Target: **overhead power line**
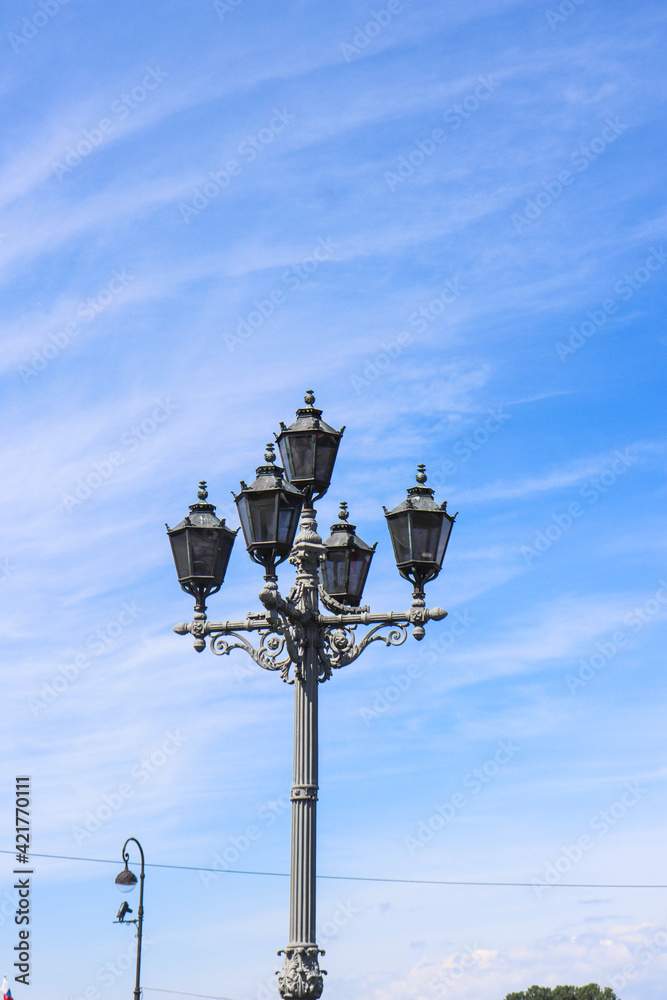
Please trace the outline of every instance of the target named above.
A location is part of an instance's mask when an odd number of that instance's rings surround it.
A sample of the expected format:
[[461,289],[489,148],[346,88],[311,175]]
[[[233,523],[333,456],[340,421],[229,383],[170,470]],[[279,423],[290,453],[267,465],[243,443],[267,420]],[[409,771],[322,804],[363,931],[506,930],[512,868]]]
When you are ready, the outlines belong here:
[[205,1000],[230,1000],[232,998],[207,995],[195,994],[182,991],[170,990],[162,989],[158,988],[142,987],[142,991],[147,990],[153,992],[157,992],[173,994],[189,997],[202,998]]
[[[329,875],[317,875],[317,879],[405,884],[496,887],[527,887],[532,888],[536,885],[555,888],[667,889],[667,884],[594,883],[542,883],[536,879],[530,882],[424,879],[415,879],[367,876]],[[145,867],[175,870],[206,872],[221,874],[288,878],[290,873],[227,869],[145,862]],[[118,859],[105,859],[35,853],[31,853],[30,857],[96,863],[117,864]],[[0,853],[12,854],[16,851],[0,849]]]

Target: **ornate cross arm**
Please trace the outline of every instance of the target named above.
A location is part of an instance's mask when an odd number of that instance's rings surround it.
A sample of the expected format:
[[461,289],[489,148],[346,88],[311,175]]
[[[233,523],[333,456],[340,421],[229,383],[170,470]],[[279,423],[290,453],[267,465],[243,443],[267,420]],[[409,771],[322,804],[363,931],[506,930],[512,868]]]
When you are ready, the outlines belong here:
[[203,650],[206,644],[205,637],[216,634],[227,634],[240,631],[256,631],[271,627],[276,621],[264,612],[259,613],[249,613],[245,620],[233,622],[228,621],[217,623],[207,621],[203,615],[195,614],[195,619],[189,623],[182,622],[173,627],[173,631],[180,635],[192,634],[195,638],[194,648],[199,652]]
[[[387,646],[401,645],[407,639],[407,626],[412,624],[414,637],[419,641],[425,635],[424,624],[430,620],[442,620],[448,613],[440,608],[427,609],[416,600],[408,613],[372,613],[368,611],[330,616],[319,616],[318,620],[323,636],[323,645],[318,651],[320,667],[320,680],[327,680],[331,675],[331,670],[352,663],[373,641],[384,641]],[[360,625],[374,625],[358,643],[356,640],[356,628]],[[390,628],[387,634],[382,634],[382,629]]]
[[378,624],[383,625],[401,624],[414,626],[413,633],[416,639],[421,640],[424,634],[423,625],[430,620],[443,620],[449,612],[439,607],[429,609],[413,605],[409,612],[403,613],[396,612],[382,613],[374,613],[362,610],[357,613],[352,613],[329,616],[318,616],[318,624],[325,628],[333,628],[337,626]]
[[[210,648],[216,655],[227,655],[234,649],[243,649],[263,669],[275,671],[280,670],[282,679],[287,681],[290,666],[299,662],[303,654],[303,629],[298,625],[291,625],[281,613],[249,613],[244,621],[209,622],[203,619],[196,619],[189,623],[180,623],[173,628],[177,634],[190,634],[194,636],[194,647],[199,653],[206,647],[206,637],[210,637]],[[259,632],[260,641],[256,648],[241,632]],[[287,653],[286,657],[281,659],[282,653]]]

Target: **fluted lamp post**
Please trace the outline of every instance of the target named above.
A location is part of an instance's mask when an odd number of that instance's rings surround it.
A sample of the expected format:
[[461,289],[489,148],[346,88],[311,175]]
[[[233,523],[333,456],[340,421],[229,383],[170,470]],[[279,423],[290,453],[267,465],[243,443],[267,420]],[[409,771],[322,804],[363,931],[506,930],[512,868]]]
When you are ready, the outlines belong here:
[[[375,547],[363,543],[348,520],[347,504],[341,504],[338,520],[325,544],[318,533],[313,502],[326,494],[344,427],[338,432],[324,422],[309,389],[293,423],[276,436],[284,467],[277,466],[273,444],[267,446],[264,465],[258,467],[252,486],[243,483],[235,498],[249,556],[264,567],[264,585],[258,596],[265,610],[249,613],[242,622],[209,622],[202,597],[211,583],[222,584],[233,541],[223,523],[205,525],[220,541],[210,540],[208,554],[195,572],[192,550],[198,540],[191,530],[174,546],[174,535],[184,523],[169,531],[180,584],[197,599],[193,621],[175,626],[177,634],[191,634],[198,652],[208,643],[217,656],[242,648],[262,669],[279,672],[281,679],[294,687],[294,758],[293,762],[289,937],[277,983],[282,1000],[320,998],[323,986],[316,935],[316,805],[318,789],[318,689],[336,670],[354,661],[375,640],[394,647],[405,642],[410,624],[415,638],[422,639],[426,622],[445,618],[447,612],[440,608],[426,609],[423,586],[439,574],[454,518],[435,502],[422,465],[405,501],[386,515],[400,574],[413,583],[413,604],[407,612],[372,613],[367,606],[359,607]],[[275,567],[286,558],[296,567],[295,585],[285,599],[279,592]],[[362,636],[356,634],[360,626],[369,627]],[[321,614],[320,603],[332,614]],[[191,522],[197,505],[191,506]]]

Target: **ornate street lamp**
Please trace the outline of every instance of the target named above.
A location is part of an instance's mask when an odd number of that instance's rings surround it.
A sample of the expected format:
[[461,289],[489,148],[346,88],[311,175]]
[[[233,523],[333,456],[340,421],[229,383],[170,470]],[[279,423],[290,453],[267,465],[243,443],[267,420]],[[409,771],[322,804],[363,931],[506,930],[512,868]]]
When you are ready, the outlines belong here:
[[284,560],[291,552],[304,497],[300,491],[284,479],[284,470],[275,464],[274,444],[268,443],[264,458],[267,464],[256,469],[256,480],[249,487],[241,480],[241,492],[237,495],[233,494],[239,513],[248,552],[253,560],[264,566],[266,578],[275,578],[275,566]]
[[137,950],[135,984],[133,1000],[140,1000],[141,993],[140,986],[141,952],[143,923],[144,859],[143,849],[137,839],[132,837],[127,839],[123,846],[122,855],[124,863],[124,868],[115,879],[115,883],[121,892],[128,892],[133,890],[137,883],[137,879],[134,873],[128,868],[129,856],[127,846],[131,841],[135,843],[139,849],[141,860],[141,865],[139,881],[140,891],[138,911],[136,920],[125,920],[126,914],[132,912],[127,903],[123,903],[120,909],[115,922],[137,924]]
[[359,606],[371,562],[377,543],[371,547],[355,534],[356,526],[347,522],[349,515],[346,502],[342,502],[338,514],[339,522],[331,526],[331,536],[323,542],[326,550],[321,572],[323,588],[327,595],[342,604],[351,607]]
[[[424,464],[419,464],[416,476],[417,486],[407,488],[407,498],[390,511],[383,507],[393,546],[397,567],[401,576],[413,583],[413,609],[425,608],[424,585],[436,578],[440,572],[452,527],[456,516],[448,515],[446,501],[439,505],[435,502],[433,489],[425,486],[427,479]],[[422,625],[419,635],[415,629],[415,638],[422,639],[425,633]]]
[[425,583],[437,577],[440,571],[452,527],[456,517],[448,514],[446,501],[439,505],[435,502],[433,489],[425,486],[427,479],[424,465],[420,463],[416,476],[417,486],[408,488],[406,499],[390,511],[384,510],[394,550],[397,567],[401,576],[413,582],[415,594],[422,596]]
[[281,421],[281,432],[276,438],[290,482],[305,494],[310,504],[325,495],[329,486],[339,444],[345,428],[336,431],[321,419],[322,410],[314,407],[315,397],[311,389],[304,396],[305,407],[297,409],[295,421],[288,427]]
[[223,582],[237,530],[233,531],[225,525],[225,519],[219,520],[215,514],[215,505],[206,502],[208,495],[205,481],[200,481],[198,494],[199,502],[190,505],[190,513],[171,530],[166,524],[179,582],[183,590],[195,597],[195,613],[205,617],[206,598],[219,590]]
[[[406,501],[387,515],[400,573],[414,584],[414,601],[408,612],[373,613],[359,604],[374,549],[357,537],[344,504],[325,544],[318,533],[312,501],[327,491],[342,431],[335,431],[323,422],[309,391],[293,425],[282,428],[278,441],[290,482],[276,465],[272,446],[267,446],[266,465],[258,468],[256,481],[249,487],[244,482],[236,499],[249,555],[265,567],[265,584],[259,596],[265,610],[237,622],[209,622],[201,615],[190,622],[175,626],[174,632],[193,635],[197,650],[209,639],[212,652],[221,656],[241,648],[262,668],[276,672],[294,688],[294,759],[293,763],[289,938],[277,984],[282,1000],[318,1000],[323,988],[316,934],[316,804],[318,792],[318,686],[332,677],[334,670],[353,662],[374,641],[393,647],[405,642],[410,624],[415,638],[422,639],[426,622],[445,618],[447,612],[440,608],[426,609],[423,597],[424,584],[439,573],[453,519],[433,499],[433,491],[424,486],[423,466]],[[296,583],[286,600],[279,594],[274,567],[288,556],[296,568]],[[371,626],[362,637],[357,635],[358,626]],[[299,511],[301,516],[297,538],[293,538]],[[321,614],[320,603],[333,614]],[[257,644],[249,640],[257,632]]]

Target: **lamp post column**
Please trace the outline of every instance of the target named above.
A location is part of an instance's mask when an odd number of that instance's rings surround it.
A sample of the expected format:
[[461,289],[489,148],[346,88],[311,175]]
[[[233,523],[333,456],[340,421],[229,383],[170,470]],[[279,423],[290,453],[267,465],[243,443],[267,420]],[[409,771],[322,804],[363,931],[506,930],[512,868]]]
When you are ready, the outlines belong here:
[[[322,995],[323,983],[318,957],[321,952],[316,942],[316,810],[318,783],[318,650],[320,644],[319,627],[314,625],[304,629],[300,660],[295,671],[293,784],[291,794],[291,852],[289,942],[283,952],[285,956],[278,982],[280,995],[285,1000],[316,1000]],[[299,531],[290,560],[297,566],[296,584],[299,610],[318,613],[318,564],[325,550],[317,530],[314,509],[308,508],[302,511]]]
[[140,845],[138,845],[141,853],[140,890],[139,904],[137,918],[137,952],[135,976],[135,981],[134,1000],[141,1000],[140,978],[141,966],[141,957],[144,909],[143,904],[144,882],[144,860],[143,851]]

